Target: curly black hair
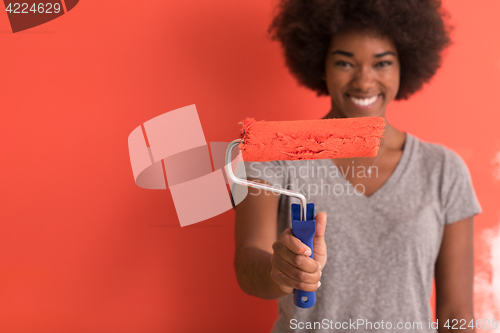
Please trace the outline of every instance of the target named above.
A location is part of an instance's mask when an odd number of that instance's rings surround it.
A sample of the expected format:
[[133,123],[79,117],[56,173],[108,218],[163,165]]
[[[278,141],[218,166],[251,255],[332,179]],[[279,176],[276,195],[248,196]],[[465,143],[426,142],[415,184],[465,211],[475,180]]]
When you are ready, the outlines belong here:
[[441,51],[452,44],[450,32],[455,28],[444,21],[451,15],[441,7],[441,0],[281,0],[268,31],[271,38],[280,42],[283,48],[286,64],[291,72],[298,80],[300,84],[317,92],[318,96],[328,95],[326,83],[322,78],[325,70],[325,60],[332,37],[338,33],[352,31],[367,32],[375,36],[388,37],[393,41],[399,53],[400,69],[400,86],[395,100],[407,99],[414,93],[422,88],[423,84],[429,82],[441,65]]

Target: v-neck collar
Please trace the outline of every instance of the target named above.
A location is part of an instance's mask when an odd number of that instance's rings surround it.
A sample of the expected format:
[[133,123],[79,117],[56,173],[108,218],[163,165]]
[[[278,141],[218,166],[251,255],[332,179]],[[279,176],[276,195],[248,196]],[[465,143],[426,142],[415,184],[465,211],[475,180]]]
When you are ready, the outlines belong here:
[[414,137],[406,132],[406,137],[403,149],[402,155],[391,175],[389,177],[382,185],[382,186],[369,196],[362,194],[356,190],[354,186],[348,181],[340,171],[337,166],[332,159],[328,159],[333,166],[333,167],[337,169],[337,174],[339,174],[339,178],[346,184],[344,185],[351,187],[353,191],[357,193],[356,197],[362,197],[362,199],[372,201],[381,196],[391,188],[394,184],[399,179],[405,168],[407,164],[411,154],[414,144]]

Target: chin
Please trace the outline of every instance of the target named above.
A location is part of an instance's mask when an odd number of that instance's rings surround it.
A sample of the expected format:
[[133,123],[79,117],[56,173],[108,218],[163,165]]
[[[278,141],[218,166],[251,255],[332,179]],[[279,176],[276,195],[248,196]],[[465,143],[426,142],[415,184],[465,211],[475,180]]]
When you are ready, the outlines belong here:
[[385,110],[379,110],[381,109],[377,110],[350,110],[347,112],[343,112],[345,116],[349,118],[362,117],[384,117],[385,119]]

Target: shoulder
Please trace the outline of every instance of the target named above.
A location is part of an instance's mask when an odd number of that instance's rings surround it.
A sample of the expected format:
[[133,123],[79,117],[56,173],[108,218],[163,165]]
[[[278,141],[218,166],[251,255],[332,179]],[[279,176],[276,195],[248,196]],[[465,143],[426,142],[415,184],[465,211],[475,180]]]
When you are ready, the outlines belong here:
[[480,205],[473,186],[470,172],[465,162],[460,155],[453,150],[440,144],[424,142],[418,139],[414,141],[418,149],[420,159],[428,161],[421,163],[429,167],[428,175],[433,183],[437,186],[438,192],[437,192],[444,214],[444,224],[446,225],[454,223],[482,212],[482,209]]
[[477,198],[472,183],[471,175],[465,162],[460,155],[453,150],[440,144],[425,142],[419,139],[414,138],[415,150],[418,153],[414,161],[425,170],[424,177],[428,179],[438,187],[438,194],[442,205],[446,211],[445,224],[448,224],[476,214],[482,211]]
[[427,170],[436,172],[438,170],[446,174],[453,173],[469,173],[465,162],[460,155],[453,150],[441,144],[428,142],[422,140],[412,135],[412,137],[415,153],[418,158],[414,159],[420,162]]

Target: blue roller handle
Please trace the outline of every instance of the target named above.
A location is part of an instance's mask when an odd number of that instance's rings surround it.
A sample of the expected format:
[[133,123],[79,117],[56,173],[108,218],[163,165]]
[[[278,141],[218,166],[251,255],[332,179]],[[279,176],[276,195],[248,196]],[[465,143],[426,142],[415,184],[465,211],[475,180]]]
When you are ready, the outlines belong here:
[[[314,259],[313,239],[316,231],[316,224],[314,210],[314,203],[307,203],[306,221],[300,221],[300,204],[291,204],[292,222],[292,234],[311,249],[312,252],[310,257]],[[304,308],[311,308],[316,302],[316,293],[295,289],[294,290],[294,303],[297,307]]]

